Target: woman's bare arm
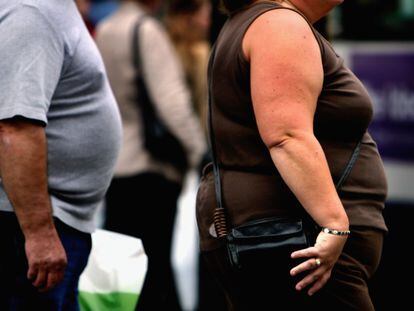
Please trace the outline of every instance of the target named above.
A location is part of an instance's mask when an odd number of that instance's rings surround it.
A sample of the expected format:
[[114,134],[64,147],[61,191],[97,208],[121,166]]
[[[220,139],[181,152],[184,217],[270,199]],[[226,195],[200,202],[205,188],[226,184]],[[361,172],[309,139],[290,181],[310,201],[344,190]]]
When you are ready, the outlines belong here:
[[[286,183],[312,218],[321,226],[339,230],[347,230],[349,226],[348,218],[336,191],[322,147],[314,135],[313,128],[314,118],[318,97],[323,87],[323,68],[320,49],[315,37],[306,21],[298,14],[290,10],[280,9],[267,12],[258,18],[249,29],[243,41],[243,50],[251,66],[251,91],[255,115],[261,137],[268,148],[275,165]],[[297,258],[301,257],[308,259],[291,270],[292,276],[307,271],[307,275],[296,285],[297,291],[309,286],[308,294],[312,295],[324,286],[330,277],[332,269],[339,257],[346,241],[346,237],[332,235],[321,232],[318,236],[314,247],[294,252],[291,257]]]
[[327,162],[323,151],[313,132],[313,123],[317,100],[322,88],[323,80],[323,72],[320,48],[309,26],[301,16],[294,12],[287,10],[273,10],[259,17],[249,29],[246,34],[243,47],[246,56],[251,62],[251,89],[254,109],[261,137],[268,148],[278,170],[287,184],[307,211],[319,225],[343,230],[348,228],[348,219],[334,186]]

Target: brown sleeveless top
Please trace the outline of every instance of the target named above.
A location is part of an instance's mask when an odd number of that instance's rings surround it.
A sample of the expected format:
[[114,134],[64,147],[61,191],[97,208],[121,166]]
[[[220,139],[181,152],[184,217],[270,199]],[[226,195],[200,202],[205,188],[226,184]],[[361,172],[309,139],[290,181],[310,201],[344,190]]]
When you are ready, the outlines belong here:
[[[218,160],[221,170],[223,199],[231,226],[239,225],[247,221],[263,217],[299,215],[304,210],[279,174],[259,134],[254,114],[250,93],[250,64],[245,60],[242,50],[242,41],[245,33],[256,18],[269,10],[286,8],[274,2],[257,2],[229,17],[218,38],[214,65],[210,67],[209,79],[212,79],[213,123]],[[310,25],[320,46],[324,72],[324,81],[323,88],[318,100],[314,123],[314,132],[326,155],[332,176],[335,181],[339,179],[358,141],[363,137],[360,155],[350,175],[341,190],[340,197],[350,220],[351,226],[365,226],[383,230],[387,230],[382,214],[387,188],[383,165],[375,143],[367,131],[373,113],[371,100],[365,88],[355,75],[345,66],[342,58],[337,55],[330,44]],[[197,218],[199,229],[201,250],[211,250],[220,246],[221,242],[212,235],[213,211],[216,205],[212,165],[205,168],[197,196]],[[278,47],[274,47],[276,58]],[[315,192],[315,201],[319,197]],[[287,28],[279,31],[289,31]]]

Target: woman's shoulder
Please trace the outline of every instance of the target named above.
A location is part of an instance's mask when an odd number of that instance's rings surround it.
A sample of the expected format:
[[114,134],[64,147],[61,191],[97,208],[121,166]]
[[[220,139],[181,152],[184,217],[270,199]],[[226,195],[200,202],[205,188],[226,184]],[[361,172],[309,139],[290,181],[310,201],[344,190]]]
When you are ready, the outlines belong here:
[[285,47],[294,47],[308,50],[317,48],[320,43],[317,37],[317,33],[313,29],[311,24],[299,13],[291,9],[286,8],[284,9],[276,9],[268,11],[257,17],[246,32],[243,42],[243,50],[248,61],[249,57],[249,51],[254,47],[261,47],[268,49],[278,49],[279,52]]
[[264,34],[272,34],[277,33],[281,35],[288,36],[294,36],[298,34],[304,34],[308,33],[313,30],[312,26],[306,18],[300,13],[292,9],[287,8],[283,7],[278,7],[276,8],[265,12],[257,17],[251,24],[250,28],[254,30],[259,31]]

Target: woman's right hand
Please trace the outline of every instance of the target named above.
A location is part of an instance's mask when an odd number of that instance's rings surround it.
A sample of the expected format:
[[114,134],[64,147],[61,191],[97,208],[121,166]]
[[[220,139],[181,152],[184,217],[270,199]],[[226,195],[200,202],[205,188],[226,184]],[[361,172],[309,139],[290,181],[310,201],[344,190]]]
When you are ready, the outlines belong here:
[[296,290],[299,291],[311,285],[310,289],[308,290],[308,294],[311,296],[325,286],[331,275],[332,270],[340,255],[347,240],[347,236],[340,236],[327,233],[321,231],[317,237],[315,245],[306,249],[296,251],[291,254],[291,257],[295,259],[300,258],[309,258],[309,259],[295,267],[290,272],[291,276],[295,276],[303,272],[310,271],[301,281],[296,284]]

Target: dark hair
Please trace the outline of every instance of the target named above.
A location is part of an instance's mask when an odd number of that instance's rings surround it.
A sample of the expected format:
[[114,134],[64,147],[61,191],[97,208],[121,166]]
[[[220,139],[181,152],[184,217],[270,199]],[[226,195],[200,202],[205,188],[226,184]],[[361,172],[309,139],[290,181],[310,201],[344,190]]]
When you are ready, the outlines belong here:
[[169,12],[173,14],[176,13],[176,14],[183,13],[193,13],[198,11],[207,0],[170,0],[168,7]]
[[254,1],[252,0],[221,0],[221,6],[223,11],[228,14],[231,14],[240,9],[241,9],[250,4]]

